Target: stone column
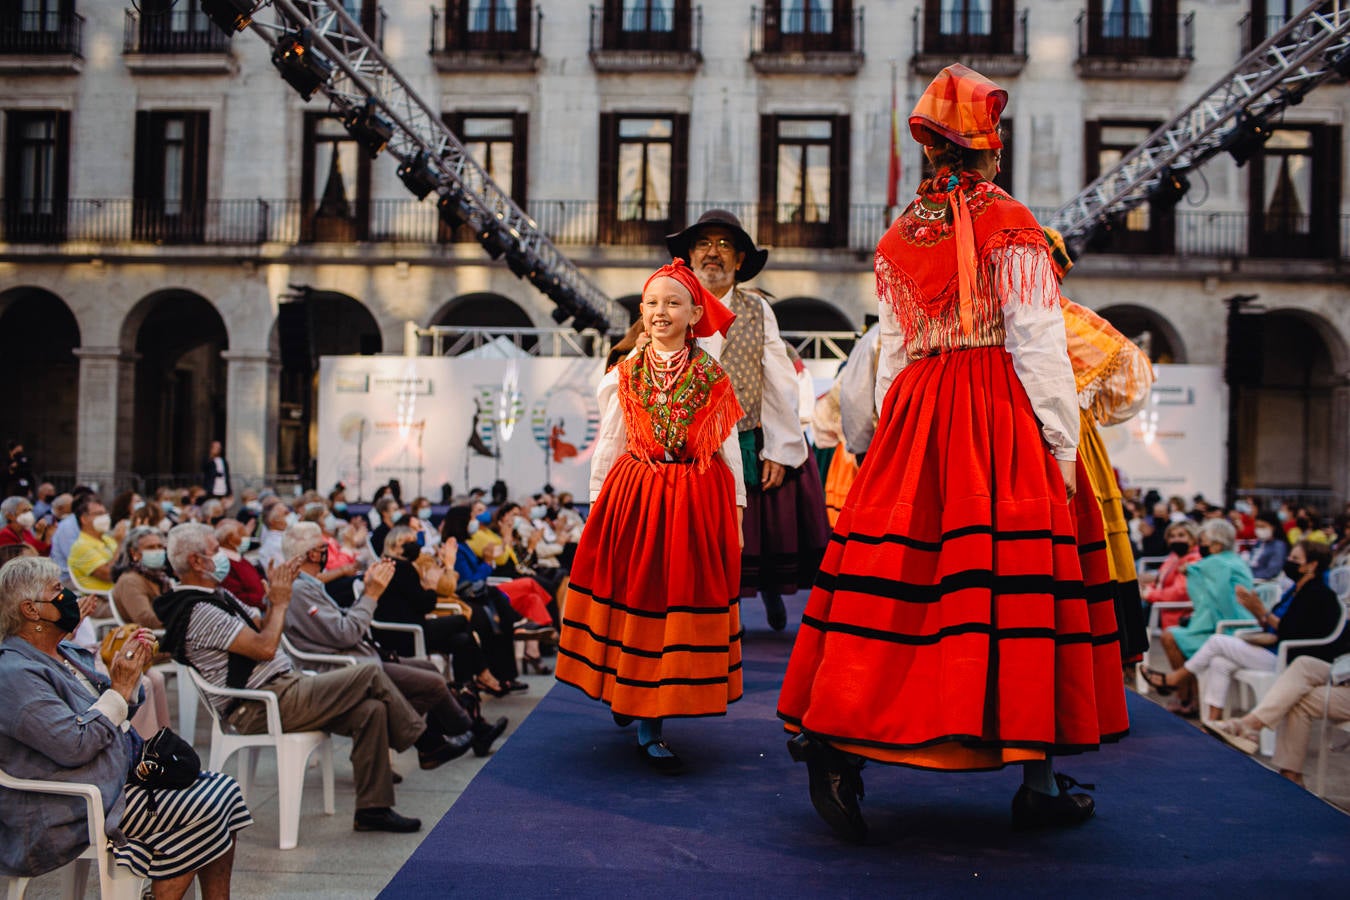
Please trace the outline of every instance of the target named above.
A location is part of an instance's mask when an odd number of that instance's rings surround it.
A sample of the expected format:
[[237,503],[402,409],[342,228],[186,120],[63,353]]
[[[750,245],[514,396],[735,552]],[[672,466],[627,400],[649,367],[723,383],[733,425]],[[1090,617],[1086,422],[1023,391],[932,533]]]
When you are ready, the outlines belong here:
[[108,495],[125,487],[118,477],[129,473],[132,450],[135,356],[117,347],[78,347],[73,351],[79,362],[76,465],[77,481],[82,483],[97,482],[100,491]]
[[230,465],[233,487],[236,493],[246,487],[259,487],[273,460],[277,417],[276,405],[273,400],[276,367],[269,352],[226,350],[222,354],[228,365],[225,455]]
[[[1332,489],[1341,504],[1350,503],[1350,468],[1344,462],[1350,458],[1350,372],[1341,376],[1340,383],[1332,389],[1330,408],[1327,412],[1330,424],[1329,430]],[[1339,514],[1342,509],[1339,507],[1324,511],[1328,514]]]

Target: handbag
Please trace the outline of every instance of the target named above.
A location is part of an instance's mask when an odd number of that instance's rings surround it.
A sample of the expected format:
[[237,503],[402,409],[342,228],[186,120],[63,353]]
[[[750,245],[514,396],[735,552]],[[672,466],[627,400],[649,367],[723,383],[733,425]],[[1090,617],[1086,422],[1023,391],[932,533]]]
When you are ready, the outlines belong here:
[[129,774],[127,783],[150,791],[150,810],[157,813],[157,806],[154,792],[158,790],[180,790],[194,784],[201,772],[201,761],[192,746],[167,727],[163,727],[145,743]]
[[[120,626],[104,635],[99,650],[99,656],[111,672],[112,662],[118,652],[122,650],[125,644],[141,630],[141,626],[134,623],[129,623]],[[160,652],[157,640],[152,649],[152,655]]]

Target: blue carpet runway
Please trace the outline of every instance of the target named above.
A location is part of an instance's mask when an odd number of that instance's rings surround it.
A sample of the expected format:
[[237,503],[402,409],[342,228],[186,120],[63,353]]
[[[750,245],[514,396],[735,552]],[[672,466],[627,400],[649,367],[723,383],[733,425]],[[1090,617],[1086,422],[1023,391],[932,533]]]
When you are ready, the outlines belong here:
[[[690,768],[674,778],[651,772],[636,754],[636,728],[617,729],[606,708],[565,685],[557,684],[433,830],[380,896],[397,900],[451,896],[536,897],[925,897],[929,896],[1272,897],[1272,892],[1297,891],[1300,897],[1345,897],[1350,889],[1350,818],[1144,699],[1131,695],[1132,736],[1102,752],[1064,758],[1058,768],[1083,782],[1096,782],[1097,817],[1077,830],[1013,832],[1009,806],[1020,780],[1020,767],[996,773],[948,775],[871,764],[863,771],[867,794],[862,806],[871,834],[867,847],[837,841],[813,811],[807,796],[805,767],[791,763],[774,707],[793,636],[768,631],[759,600],[746,601],[745,696],[725,718],[669,721],[665,734]],[[799,620],[805,593],[788,610]]]

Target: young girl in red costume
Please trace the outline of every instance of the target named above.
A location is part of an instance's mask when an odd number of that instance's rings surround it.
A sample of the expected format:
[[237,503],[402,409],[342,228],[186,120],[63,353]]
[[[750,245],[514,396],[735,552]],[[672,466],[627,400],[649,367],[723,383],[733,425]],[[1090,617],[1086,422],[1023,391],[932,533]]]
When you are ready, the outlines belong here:
[[577,549],[567,593],[556,675],[609,706],[621,726],[637,719],[639,752],[653,768],[671,774],[684,765],[661,736],[665,718],[721,715],[742,695],[739,596],[740,574],[740,519],[745,497],[735,423],[743,416],[726,373],[693,340],[728,328],[733,316],[679,259],[655,272],[644,285],[640,312],[649,343],[609,371],[598,388],[603,421],[591,465],[591,512]]

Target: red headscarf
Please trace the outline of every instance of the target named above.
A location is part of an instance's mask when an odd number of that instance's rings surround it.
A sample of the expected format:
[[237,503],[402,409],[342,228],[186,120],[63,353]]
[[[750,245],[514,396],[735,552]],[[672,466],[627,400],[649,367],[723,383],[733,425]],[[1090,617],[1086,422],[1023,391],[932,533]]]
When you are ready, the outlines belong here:
[[652,282],[658,278],[667,277],[677,281],[691,293],[694,305],[703,307],[703,316],[690,329],[696,337],[709,337],[717,331],[725,336],[735,316],[725,305],[704,287],[690,267],[683,260],[677,258],[670,264],[663,266],[651,275],[643,285],[643,295]]

